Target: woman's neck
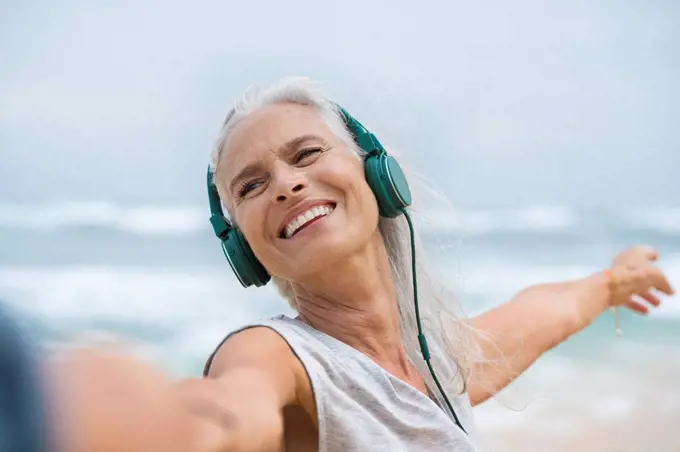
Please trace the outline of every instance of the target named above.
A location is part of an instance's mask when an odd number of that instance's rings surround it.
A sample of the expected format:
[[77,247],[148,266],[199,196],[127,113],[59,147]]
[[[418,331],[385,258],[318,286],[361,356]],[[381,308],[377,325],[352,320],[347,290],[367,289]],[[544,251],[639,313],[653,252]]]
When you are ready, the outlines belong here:
[[409,363],[401,335],[396,289],[390,268],[387,252],[380,234],[376,233],[375,237],[363,251],[340,262],[322,275],[315,275],[302,284],[293,284],[300,318],[313,327],[355,348],[368,356],[384,368],[399,377],[409,379],[413,378],[413,369]]

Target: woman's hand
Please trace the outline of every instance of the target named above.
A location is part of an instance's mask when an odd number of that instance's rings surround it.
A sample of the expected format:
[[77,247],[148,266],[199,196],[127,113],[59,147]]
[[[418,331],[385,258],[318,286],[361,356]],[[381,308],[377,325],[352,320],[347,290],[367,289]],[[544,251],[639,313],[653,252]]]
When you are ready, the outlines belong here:
[[610,278],[610,293],[609,302],[611,307],[625,306],[632,310],[641,314],[648,314],[649,306],[658,307],[662,301],[655,292],[657,291],[667,295],[673,295],[674,291],[663,271],[654,264],[660,256],[656,250],[648,246],[634,246],[617,255],[612,262],[612,266],[607,272]]

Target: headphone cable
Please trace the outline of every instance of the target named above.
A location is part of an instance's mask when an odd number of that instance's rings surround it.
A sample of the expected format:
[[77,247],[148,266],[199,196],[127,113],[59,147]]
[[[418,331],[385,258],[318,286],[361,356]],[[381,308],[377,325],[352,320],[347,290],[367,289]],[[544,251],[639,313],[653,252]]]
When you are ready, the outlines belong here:
[[423,332],[420,317],[417,284],[416,265],[415,242],[415,236],[412,221],[405,207],[402,211],[406,218],[408,223],[410,233],[411,245],[412,271],[414,299],[415,310],[418,333],[418,339],[420,346],[422,355],[429,369],[435,383],[453,417],[456,424],[467,434],[467,433],[458,418],[445,392],[436,375],[430,360],[430,354],[426,338]]

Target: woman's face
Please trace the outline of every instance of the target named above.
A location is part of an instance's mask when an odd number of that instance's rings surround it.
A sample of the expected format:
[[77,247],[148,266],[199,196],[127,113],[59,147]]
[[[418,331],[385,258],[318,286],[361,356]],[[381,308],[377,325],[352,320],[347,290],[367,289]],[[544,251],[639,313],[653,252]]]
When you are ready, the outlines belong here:
[[363,163],[330,129],[313,108],[295,104],[279,104],[264,107],[251,114],[235,127],[226,144],[217,175],[227,194],[225,201],[233,218],[258,258],[270,273],[294,281],[299,281],[310,275],[317,273],[366,246],[377,229],[378,215],[376,200],[365,179]]

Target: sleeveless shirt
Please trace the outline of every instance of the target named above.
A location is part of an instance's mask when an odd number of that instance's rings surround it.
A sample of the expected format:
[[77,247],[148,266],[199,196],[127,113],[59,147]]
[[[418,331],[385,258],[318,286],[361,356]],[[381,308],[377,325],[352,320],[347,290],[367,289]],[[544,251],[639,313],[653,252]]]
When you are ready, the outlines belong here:
[[[475,452],[474,423],[471,406],[467,393],[447,396],[467,434],[456,425],[437,389],[424,374],[430,398],[414,387],[389,373],[360,351],[314,328],[298,319],[281,315],[271,319],[246,325],[230,333],[210,356],[204,368],[204,376],[207,376],[211,363],[219,347],[234,334],[249,328],[261,326],[270,328],[284,339],[305,368],[311,384],[316,404],[318,419],[319,452],[349,452],[370,450],[376,452]],[[440,351],[436,344],[429,344],[432,355]]]

